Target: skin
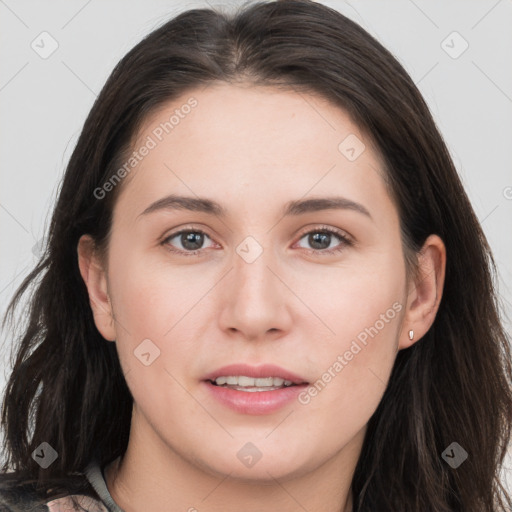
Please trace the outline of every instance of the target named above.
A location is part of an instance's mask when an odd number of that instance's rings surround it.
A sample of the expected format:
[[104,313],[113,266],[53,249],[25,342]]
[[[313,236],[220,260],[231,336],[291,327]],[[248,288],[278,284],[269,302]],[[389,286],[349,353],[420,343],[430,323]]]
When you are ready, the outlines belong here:
[[[78,244],[79,263],[98,330],[108,342],[114,342],[134,401],[130,438],[126,454],[106,467],[107,486],[114,499],[125,511],[294,511],[302,508],[314,512],[353,511],[350,487],[369,419],[381,401],[397,352],[419,341],[433,323],[442,295],[446,257],[443,242],[432,234],[418,255],[420,274],[414,279],[408,279],[400,236],[398,212],[383,182],[383,164],[377,151],[344,111],[316,95],[238,84],[216,84],[190,92],[153,113],[140,130],[134,149],[192,95],[199,103],[124,179],[114,210],[112,235],[106,261],[99,257],[88,234]],[[201,382],[206,373],[234,362],[275,363],[314,383],[346,352],[358,334],[371,326],[397,302],[401,310],[305,405],[296,401],[271,414],[257,416],[238,413],[214,401]],[[153,202],[171,193],[217,200],[228,211],[224,220],[204,212],[168,210],[139,215]],[[333,209],[282,217],[287,201],[339,195],[365,206],[372,218],[351,209]],[[168,250],[192,250],[180,236],[161,242],[183,227],[207,232],[198,254],[189,257]],[[337,146],[351,133],[365,143],[365,149],[355,161],[349,161]],[[160,356],[146,367],[134,355],[135,348],[147,338],[160,348]],[[263,457],[250,468],[241,463],[236,454],[248,441],[257,446]],[[235,250],[250,235],[264,251],[249,264]],[[325,225],[351,237],[352,246],[333,235],[320,247],[306,233],[321,232]],[[342,248],[338,253],[323,254],[319,247]]]

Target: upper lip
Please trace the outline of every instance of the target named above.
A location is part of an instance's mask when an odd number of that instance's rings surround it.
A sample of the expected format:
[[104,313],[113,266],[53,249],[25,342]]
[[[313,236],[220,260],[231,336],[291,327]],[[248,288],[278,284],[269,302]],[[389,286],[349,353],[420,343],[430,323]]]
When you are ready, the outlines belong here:
[[252,366],[241,363],[224,366],[205,375],[204,380],[210,380],[214,381],[217,377],[226,376],[244,376],[256,378],[277,377],[290,381],[295,384],[309,383],[305,379],[285,369],[273,364],[265,364],[257,366]]

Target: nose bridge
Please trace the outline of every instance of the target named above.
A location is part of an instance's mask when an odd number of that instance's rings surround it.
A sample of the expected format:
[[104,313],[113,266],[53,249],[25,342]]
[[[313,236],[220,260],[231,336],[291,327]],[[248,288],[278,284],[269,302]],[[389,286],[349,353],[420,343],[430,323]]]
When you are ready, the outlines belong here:
[[285,329],[286,319],[284,304],[286,299],[283,295],[285,291],[282,284],[268,267],[273,268],[274,264],[273,252],[271,248],[266,247],[252,236],[247,236],[235,249],[236,253],[233,258],[233,269],[230,283],[225,291],[223,312],[221,316],[224,328],[233,328],[244,333],[247,337],[256,338],[262,335],[270,329]]
[[271,297],[276,295],[276,291],[271,293],[274,283],[271,282],[274,276],[267,266],[272,267],[272,250],[268,245],[264,248],[263,244],[266,241],[258,241],[254,236],[247,236],[236,248],[236,254],[234,258],[234,277],[236,281],[236,287],[239,287],[239,298],[245,298],[255,301],[267,300]]

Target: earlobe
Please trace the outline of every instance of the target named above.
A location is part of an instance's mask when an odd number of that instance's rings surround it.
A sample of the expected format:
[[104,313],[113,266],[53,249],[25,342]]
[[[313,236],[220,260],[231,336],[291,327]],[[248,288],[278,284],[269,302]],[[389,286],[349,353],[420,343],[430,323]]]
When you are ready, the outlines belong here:
[[99,332],[106,340],[115,341],[116,337],[115,326],[112,307],[108,291],[106,272],[96,252],[94,242],[89,235],[83,235],[79,240],[77,248],[79,269],[83,280],[87,288],[89,297],[89,302],[93,313],[95,324]]
[[409,289],[406,310],[403,321],[403,327],[399,341],[399,349],[407,348],[421,339],[430,328],[434,321],[441,301],[444,284],[446,261],[446,248],[441,238],[437,235],[430,235],[426,240],[421,250],[418,254],[418,271]]

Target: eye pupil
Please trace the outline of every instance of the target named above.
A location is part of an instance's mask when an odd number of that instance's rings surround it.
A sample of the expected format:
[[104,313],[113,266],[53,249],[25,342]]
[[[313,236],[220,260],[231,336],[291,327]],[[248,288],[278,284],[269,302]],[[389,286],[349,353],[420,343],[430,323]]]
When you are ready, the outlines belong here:
[[[312,247],[316,249],[324,249],[329,247],[331,234],[327,233],[318,233],[318,232],[309,235],[309,243],[310,241]],[[325,242],[327,238],[327,243],[325,246]],[[324,245],[321,243],[324,242]],[[319,244],[320,246],[317,245]]]
[[[350,244],[343,236],[333,233],[328,230],[318,230],[314,231],[311,231],[306,235],[312,251],[316,251],[317,254],[329,254],[338,251],[345,245],[345,246]],[[201,251],[204,243],[206,234],[201,231],[184,230],[182,231],[170,236],[167,240],[178,237],[182,245],[182,249],[177,249],[177,252],[194,255]],[[342,242],[340,249],[328,249],[333,236],[340,239]]]
[[[184,248],[191,250],[195,250],[200,249],[203,243],[204,234],[195,232],[189,232],[181,235],[181,241]],[[187,245],[192,242],[192,246]]]

